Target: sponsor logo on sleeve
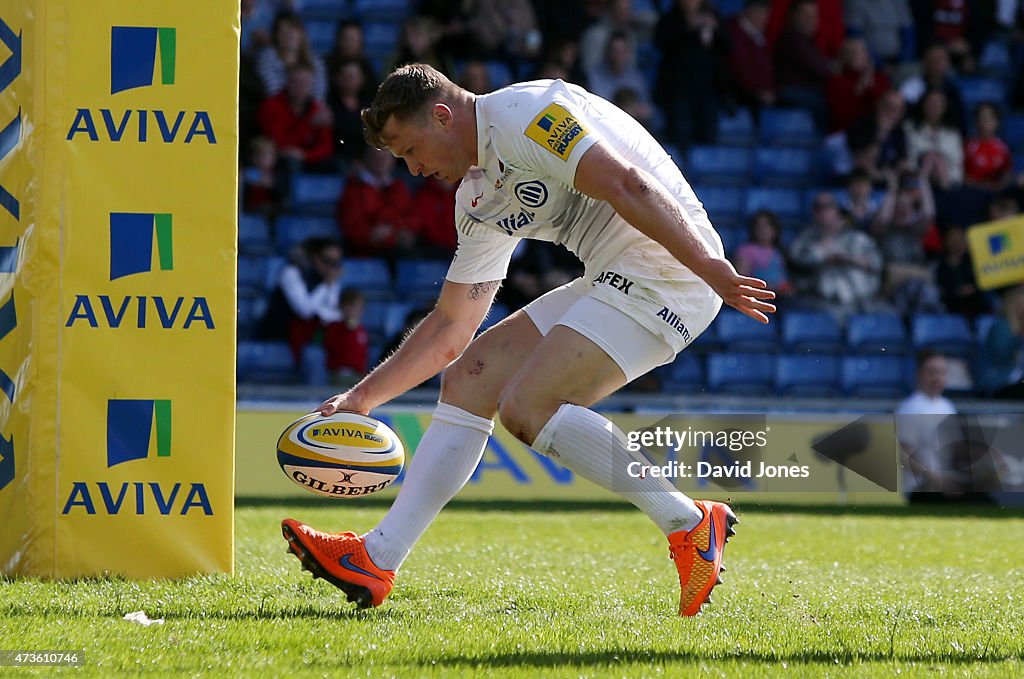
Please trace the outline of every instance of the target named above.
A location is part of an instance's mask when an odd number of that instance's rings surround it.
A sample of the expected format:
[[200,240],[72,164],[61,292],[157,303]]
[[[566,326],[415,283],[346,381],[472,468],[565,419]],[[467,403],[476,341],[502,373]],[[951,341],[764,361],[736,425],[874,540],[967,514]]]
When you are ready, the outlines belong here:
[[564,161],[568,159],[574,147],[588,132],[571,112],[559,104],[550,104],[530,123],[525,132],[527,137]]

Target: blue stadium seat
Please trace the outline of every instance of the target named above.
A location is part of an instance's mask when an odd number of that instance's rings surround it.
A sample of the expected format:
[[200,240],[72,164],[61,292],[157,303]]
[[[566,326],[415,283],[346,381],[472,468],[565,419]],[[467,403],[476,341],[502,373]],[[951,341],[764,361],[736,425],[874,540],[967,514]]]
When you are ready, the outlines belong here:
[[336,21],[311,19],[305,22],[306,33],[310,47],[314,53],[322,55],[329,54],[333,49],[337,25]]
[[1008,45],[1004,42],[996,40],[989,40],[984,47],[978,61],[979,73],[999,79],[1010,74],[1012,67],[1012,59]]
[[847,345],[851,351],[864,354],[882,353],[893,354],[905,354],[909,348],[906,329],[900,316],[892,313],[870,313],[868,314],[855,314],[848,317],[846,323],[846,335]]
[[1016,114],[1006,115],[1002,120],[1000,135],[1008,145],[1012,151],[1018,151],[1024,147],[1024,114]]
[[368,300],[365,305],[362,322],[368,333],[380,340],[385,341],[390,338],[386,334],[386,329],[389,322],[389,315],[392,315],[391,309],[397,304],[401,303],[382,300]]
[[492,60],[486,63],[489,79],[493,88],[498,89],[507,85],[513,82],[515,78],[508,64],[504,62]]
[[767,108],[761,111],[760,122],[760,140],[763,145],[774,146],[818,147],[822,143],[813,118],[810,112],[802,109]]
[[325,387],[329,384],[330,377],[326,364],[326,351],[322,344],[309,344],[304,346],[301,353],[299,370],[301,374],[303,383],[310,386]]
[[400,22],[412,12],[413,6],[413,0],[353,0],[353,13],[363,21],[381,21]]
[[486,330],[500,322],[510,315],[510,311],[506,305],[499,303],[494,303],[489,311],[487,316],[480,327],[480,332],[486,331]]
[[715,0],[711,3],[716,9],[719,16],[723,19],[728,19],[733,16],[740,13],[743,9],[745,5],[745,0]]
[[345,0],[302,0],[299,4],[299,8],[304,21],[308,22],[312,20],[338,21],[349,18],[351,14],[349,3]]
[[790,311],[781,316],[783,346],[789,351],[798,352],[802,351],[811,352],[842,352],[845,348],[840,325],[832,315],[826,312]]
[[974,337],[967,321],[963,316],[956,314],[918,314],[913,317],[911,324],[912,337],[914,348],[918,350],[926,348],[937,350],[947,354],[964,357],[970,356],[974,345]]
[[766,394],[772,392],[775,382],[775,356],[768,354],[742,353],[717,353],[709,356],[708,363],[708,386],[712,392],[743,394]]
[[265,312],[266,304],[266,300],[265,296],[243,296],[240,294],[237,301],[238,310],[237,321],[237,332],[240,340],[250,339],[254,335],[260,320]]
[[388,341],[405,327],[405,322],[406,318],[411,311],[419,305],[415,303],[407,301],[394,301],[389,303],[385,314],[383,329],[384,340]]
[[956,80],[967,111],[971,112],[978,103],[989,102],[994,103],[1002,109],[1005,108],[1007,97],[1007,88],[1003,83],[995,79],[972,77],[964,77]]
[[327,216],[333,216],[344,187],[345,179],[338,175],[301,174],[296,176],[292,184],[292,204],[294,210],[306,214],[313,214]]
[[732,352],[746,352],[761,353],[779,351],[779,342],[775,323],[764,324],[756,321],[736,310],[728,308],[722,310],[713,323],[717,330],[719,340],[726,350]]
[[398,262],[395,283],[396,292],[403,297],[425,301],[436,300],[439,294],[449,266],[448,262],[433,260],[405,260]]
[[238,245],[240,253],[257,255],[262,254],[270,254],[273,250],[270,229],[267,219],[260,215],[240,213],[238,227]]
[[713,224],[718,220],[731,218],[736,219],[744,217],[744,208],[747,201],[745,189],[730,187],[694,187],[695,193],[704,206]]
[[363,27],[364,33],[364,50],[368,57],[386,57],[393,52],[398,42],[401,26],[400,19],[389,22],[375,21],[371,23],[365,23]]
[[747,215],[752,214],[758,210],[763,209],[771,210],[782,220],[789,222],[799,222],[803,220],[803,200],[800,190],[790,188],[768,187],[750,188],[747,193],[746,207]]
[[265,294],[267,290],[267,276],[268,258],[264,257],[243,255],[238,257],[237,268],[237,277],[239,294],[245,296],[259,296]]
[[705,370],[701,354],[682,351],[672,363],[657,369],[657,374],[662,381],[663,391],[671,393],[702,391],[705,387]]
[[758,148],[756,155],[756,175],[760,183],[765,186],[802,187],[812,182],[818,168],[818,155],[816,151],[810,149],[788,148]]
[[851,396],[898,398],[906,392],[906,385],[904,373],[904,362],[902,358],[893,356],[848,356],[843,359],[842,368],[842,383],[844,391]]
[[753,175],[753,154],[749,149],[723,146],[694,146],[689,149],[685,166],[685,174],[689,180],[703,185],[726,186],[745,186],[750,183]]
[[237,352],[237,378],[239,382],[248,382],[282,384],[291,384],[299,381],[300,373],[294,362],[289,345],[285,342],[267,342],[243,341],[238,343]]
[[710,326],[694,339],[687,349],[689,351],[703,354],[716,352],[722,349],[722,344],[719,338],[716,324],[713,321]]
[[275,226],[275,244],[278,251],[284,253],[309,238],[318,237],[338,239],[340,231],[335,219],[323,217],[289,215],[280,217]]
[[753,146],[757,143],[757,133],[752,115],[747,108],[738,108],[733,116],[729,116],[723,113],[719,115],[717,127],[717,140],[719,144],[729,146],[742,146],[746,147]]
[[748,231],[747,227],[739,225],[731,225],[726,219],[726,223],[715,223],[715,226],[723,242],[724,249],[727,256],[732,256],[735,252],[737,248],[748,240]]
[[353,287],[359,289],[367,299],[389,299],[392,295],[392,284],[391,275],[387,264],[384,260],[372,258],[350,258],[343,261],[342,279],[341,280],[343,288]]
[[278,285],[282,269],[288,264],[286,258],[279,256],[272,256],[267,258],[266,263],[266,271],[264,289],[271,292],[275,290]]
[[794,396],[817,397],[833,397],[841,394],[840,381],[840,361],[835,355],[827,354],[801,354],[780,356],[776,366],[776,388],[780,394]]

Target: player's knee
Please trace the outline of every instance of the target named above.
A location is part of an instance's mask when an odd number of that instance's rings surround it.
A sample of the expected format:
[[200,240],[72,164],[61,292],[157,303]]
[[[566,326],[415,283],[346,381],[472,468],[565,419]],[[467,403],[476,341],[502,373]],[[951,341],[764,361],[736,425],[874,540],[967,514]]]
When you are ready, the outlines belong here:
[[491,393],[484,375],[484,365],[481,360],[464,355],[449,366],[441,376],[441,401],[461,408],[482,417],[492,418],[497,408],[496,394]]
[[498,407],[498,414],[503,426],[516,438],[527,445],[532,445],[543,426],[551,414],[542,402],[517,389],[511,389],[502,394]]

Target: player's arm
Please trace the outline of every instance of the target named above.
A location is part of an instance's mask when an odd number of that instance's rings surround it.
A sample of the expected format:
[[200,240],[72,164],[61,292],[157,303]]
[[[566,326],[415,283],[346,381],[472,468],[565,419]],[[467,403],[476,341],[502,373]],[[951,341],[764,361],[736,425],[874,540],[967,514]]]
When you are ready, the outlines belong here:
[[461,355],[484,319],[499,287],[500,281],[470,284],[445,281],[436,306],[406,338],[395,352],[352,388],[325,401],[319,409],[322,414],[329,415],[338,410],[347,410],[365,414],[374,408],[413,388],[435,375]]
[[630,163],[600,141],[587,149],[576,168],[574,188],[592,197],[610,203],[623,218],[640,231],[663,246],[682,263],[707,282],[724,301],[754,319],[768,323],[766,313],[775,312],[775,306],[763,300],[773,299],[775,295],[763,280],[738,274],[730,261],[714,253],[690,223],[684,210],[665,188],[650,174]]

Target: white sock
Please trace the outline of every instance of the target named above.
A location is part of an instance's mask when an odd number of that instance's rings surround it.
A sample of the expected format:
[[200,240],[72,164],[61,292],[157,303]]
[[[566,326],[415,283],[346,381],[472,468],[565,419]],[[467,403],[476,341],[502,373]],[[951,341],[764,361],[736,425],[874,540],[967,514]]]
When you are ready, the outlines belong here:
[[495,423],[448,404],[438,403],[432,419],[407,467],[405,478],[398,496],[381,522],[365,535],[367,552],[378,567],[387,570],[396,570],[408,555],[410,550],[444,506],[467,482],[477,467]]
[[658,477],[634,478],[626,472],[629,463],[635,461],[650,464],[640,452],[633,453],[628,450],[624,433],[605,417],[587,408],[565,403],[543,427],[533,445],[534,449],[551,457],[575,473],[625,498],[650,517],[666,535],[679,530],[690,530],[700,522],[703,514],[691,499],[676,489],[667,479]]

